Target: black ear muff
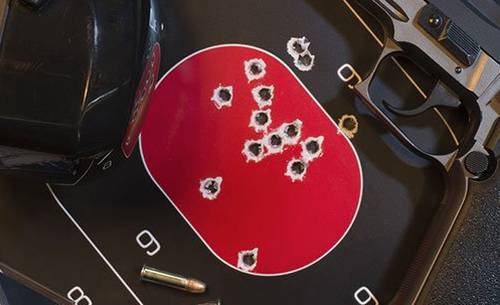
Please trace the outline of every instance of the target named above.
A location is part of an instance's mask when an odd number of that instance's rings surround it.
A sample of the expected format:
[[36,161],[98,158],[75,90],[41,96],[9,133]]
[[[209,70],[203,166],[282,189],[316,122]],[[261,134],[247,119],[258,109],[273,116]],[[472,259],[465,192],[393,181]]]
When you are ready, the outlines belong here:
[[85,161],[99,156],[120,145],[130,120],[136,98],[137,89],[154,45],[159,41],[159,30],[150,23],[159,19],[155,0],[117,1],[88,0],[82,1],[39,0],[0,0],[0,169],[19,170],[34,173],[40,172],[55,175],[63,173],[78,177],[78,170]]

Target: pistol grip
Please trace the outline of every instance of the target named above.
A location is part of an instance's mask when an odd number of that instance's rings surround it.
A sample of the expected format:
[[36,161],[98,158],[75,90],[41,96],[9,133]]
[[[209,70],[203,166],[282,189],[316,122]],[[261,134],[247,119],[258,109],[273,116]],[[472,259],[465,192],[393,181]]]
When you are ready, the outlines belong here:
[[500,176],[498,168],[494,175],[485,181],[479,182],[471,180],[469,186],[469,190],[462,209],[438,258],[420,298],[418,304],[436,305],[443,304],[492,304],[499,301],[500,295],[500,190]]
[[[499,171],[485,181],[476,181],[465,178],[463,166],[457,160],[448,174],[450,178],[447,182],[447,193],[420,246],[417,254],[396,297],[391,301],[390,305],[486,304],[495,299],[495,293],[498,294],[498,276],[500,269],[499,258],[500,230],[500,211],[499,198],[500,194]],[[481,303],[477,298],[486,298]]]

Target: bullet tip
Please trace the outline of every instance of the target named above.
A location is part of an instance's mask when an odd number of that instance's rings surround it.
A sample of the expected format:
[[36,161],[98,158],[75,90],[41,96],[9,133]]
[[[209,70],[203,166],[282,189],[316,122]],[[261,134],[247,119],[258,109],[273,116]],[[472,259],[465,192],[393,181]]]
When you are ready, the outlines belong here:
[[187,290],[192,293],[204,293],[206,290],[206,284],[198,280],[194,279],[189,279],[188,281],[187,288],[188,288]]

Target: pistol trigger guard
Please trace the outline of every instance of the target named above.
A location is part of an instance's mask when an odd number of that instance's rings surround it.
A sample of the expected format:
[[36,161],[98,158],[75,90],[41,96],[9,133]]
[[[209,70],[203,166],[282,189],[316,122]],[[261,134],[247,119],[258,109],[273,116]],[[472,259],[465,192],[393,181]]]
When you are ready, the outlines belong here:
[[409,138],[406,135],[372,100],[369,90],[372,80],[376,73],[381,62],[387,57],[402,52],[402,50],[392,39],[388,39],[385,46],[374,68],[369,75],[362,81],[354,86],[354,90],[373,114],[381,121],[400,142],[412,151],[423,157],[434,161],[442,165],[445,170],[448,171],[453,163],[456,159],[458,153],[458,149],[450,153],[442,155],[438,155],[430,154],[422,150]]
[[459,108],[461,104],[460,100],[458,98],[445,84],[438,80],[431,93],[423,104],[413,109],[399,109],[393,106],[385,101],[383,101],[385,107],[395,114],[408,117],[420,115],[421,114],[429,109],[440,106],[445,107],[455,108]]

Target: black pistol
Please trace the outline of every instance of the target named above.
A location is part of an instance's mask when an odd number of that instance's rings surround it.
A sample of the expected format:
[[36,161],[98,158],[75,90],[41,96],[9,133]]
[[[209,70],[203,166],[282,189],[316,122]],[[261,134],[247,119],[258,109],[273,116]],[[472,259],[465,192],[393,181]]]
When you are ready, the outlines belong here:
[[[452,255],[448,250],[459,236],[460,228],[470,206],[477,200],[495,201],[498,207],[500,189],[495,152],[498,148],[499,131],[498,120],[500,112],[500,58],[496,58],[482,47],[448,16],[432,4],[422,0],[358,0],[359,4],[376,17],[383,26],[385,34],[384,48],[377,62],[367,77],[353,87],[355,91],[371,111],[400,142],[413,152],[434,162],[442,169],[446,182],[446,192],[441,205],[421,245],[417,255],[399,291],[390,304],[429,304],[430,294],[441,270],[446,267],[447,256]],[[394,56],[405,56],[422,68],[438,80],[432,92],[423,104],[415,109],[407,110],[397,109],[387,104],[386,108],[396,114],[406,116],[416,116],[428,109],[441,106],[465,109],[468,117],[466,131],[455,150],[444,154],[435,154],[424,151],[414,143],[370,97],[370,85],[381,63],[388,58]]]

